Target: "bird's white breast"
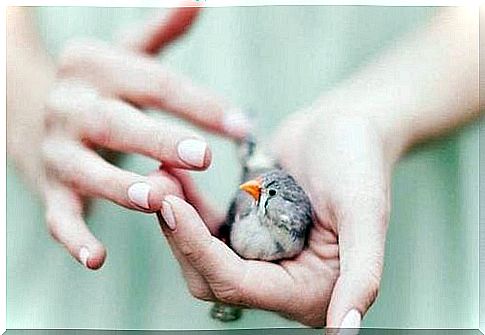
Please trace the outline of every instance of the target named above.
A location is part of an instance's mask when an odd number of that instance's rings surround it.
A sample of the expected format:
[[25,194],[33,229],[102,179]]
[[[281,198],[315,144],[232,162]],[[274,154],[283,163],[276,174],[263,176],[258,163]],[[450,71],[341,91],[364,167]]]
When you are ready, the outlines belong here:
[[250,214],[242,218],[237,217],[232,226],[230,238],[232,248],[241,256],[248,259],[269,259],[277,250],[272,236],[271,235],[269,230],[261,224],[255,211]]
[[230,236],[231,246],[241,257],[248,259],[256,259],[269,261],[292,257],[299,253],[303,247],[303,240],[293,240],[290,235],[282,231],[277,231],[273,228],[272,230],[267,226],[261,223],[257,214],[255,210],[248,215],[241,218],[237,216],[236,217],[232,227]]

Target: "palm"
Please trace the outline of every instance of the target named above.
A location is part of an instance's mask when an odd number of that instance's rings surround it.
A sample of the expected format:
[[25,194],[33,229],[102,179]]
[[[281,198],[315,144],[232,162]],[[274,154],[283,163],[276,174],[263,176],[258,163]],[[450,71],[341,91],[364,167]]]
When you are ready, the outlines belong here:
[[[338,118],[323,120],[314,120],[306,118],[294,118],[286,122],[279,131],[272,146],[283,167],[296,178],[309,195],[315,210],[316,221],[310,232],[307,248],[296,258],[275,263],[242,259],[220,240],[213,236],[195,209],[182,200],[175,197],[165,197],[177,223],[177,230],[170,230],[163,224],[164,231],[173,250],[180,263],[190,291],[197,298],[275,311],[308,325],[338,327],[345,313],[352,307],[364,312],[374,299],[380,276],[383,248],[387,219],[387,170],[380,141],[363,120]],[[356,282],[360,287],[356,290],[353,286]]]
[[[336,236],[323,221],[317,221],[310,233],[308,247],[298,256],[294,259],[281,261],[280,265],[284,272],[290,275],[292,282],[289,301],[301,300],[294,310],[284,310],[280,312],[309,326],[321,326],[325,324],[325,316],[331,296],[332,290],[339,273],[339,269],[338,248]],[[278,287],[272,294],[277,295],[282,294]]]

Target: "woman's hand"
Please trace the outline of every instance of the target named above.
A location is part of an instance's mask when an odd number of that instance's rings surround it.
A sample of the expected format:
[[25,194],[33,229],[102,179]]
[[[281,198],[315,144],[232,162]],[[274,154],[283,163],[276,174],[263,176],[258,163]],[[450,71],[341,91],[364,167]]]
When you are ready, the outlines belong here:
[[361,319],[377,296],[383,267],[384,249],[389,218],[390,186],[392,167],[411,145],[454,128],[478,116],[478,57],[477,40],[478,24],[475,13],[469,9],[455,8],[444,10],[422,31],[409,35],[339,87],[324,96],[311,107],[295,114],[282,125],[270,147],[285,169],[293,175],[309,195],[316,213],[317,220],[309,235],[308,247],[296,258],[275,263],[243,260],[221,241],[211,235],[194,209],[181,199],[171,196],[165,198],[163,208],[166,224],[163,228],[171,246],[183,269],[190,291],[198,298],[276,311],[307,325],[334,328],[355,328],[360,326]]
[[[210,92],[196,87],[187,79],[170,71],[151,56],[156,53],[165,45],[183,33],[197,16],[198,8],[179,8],[172,11],[167,18],[151,22],[142,30],[132,30],[133,34],[123,40],[122,47],[95,40],[71,42],[60,55],[54,80],[43,110],[45,127],[39,146],[41,157],[38,173],[43,175],[41,190],[45,200],[47,224],[53,237],[65,246],[72,256],[91,269],[97,269],[103,264],[105,257],[105,248],[90,232],[83,219],[84,199],[92,197],[103,198],[125,207],[144,212],[153,212],[159,210],[164,196],[168,194],[183,196],[178,180],[166,172],[158,171],[149,176],[144,176],[120,169],[107,162],[97,153],[95,149],[107,149],[119,152],[141,154],[162,162],[163,166],[171,169],[204,170],[211,164],[211,152],[204,138],[187,128],[151,118],[142,112],[142,108],[164,109],[210,131],[237,138],[243,136],[247,128],[244,117],[236,112],[231,113],[228,105]],[[17,147],[16,158],[23,151]],[[20,102],[12,103],[12,108],[19,106]]]
[[[318,106],[311,112],[298,114],[286,122],[280,130],[272,146],[283,165],[309,193],[315,209],[317,220],[310,233],[308,247],[296,258],[275,263],[243,260],[217,238],[212,237],[195,210],[181,199],[171,196],[165,198],[163,208],[164,217],[168,224],[164,231],[175,254],[180,262],[192,294],[200,299],[221,301],[225,303],[272,310],[310,326],[349,327],[359,327],[360,319],[377,295],[382,269],[385,237],[388,220],[389,172],[391,165],[384,153],[384,144],[378,133],[366,119],[353,116],[342,116],[335,113],[321,112]],[[346,315],[350,315],[346,322],[342,323]]]
[[[274,147],[283,166],[299,181],[309,194],[315,209],[317,220],[316,224],[310,235],[308,253],[313,251],[322,264],[322,268],[327,262],[335,263],[330,294],[320,301],[326,311],[320,308],[320,315],[326,316],[327,328],[359,328],[362,316],[374,301],[378,293],[383,265],[385,240],[389,218],[390,182],[392,168],[398,157],[390,149],[391,145],[374,122],[363,113],[351,111],[345,112],[327,102],[317,103],[311,110],[297,114],[288,120],[278,132]],[[331,256],[326,252],[330,247],[334,252]]]

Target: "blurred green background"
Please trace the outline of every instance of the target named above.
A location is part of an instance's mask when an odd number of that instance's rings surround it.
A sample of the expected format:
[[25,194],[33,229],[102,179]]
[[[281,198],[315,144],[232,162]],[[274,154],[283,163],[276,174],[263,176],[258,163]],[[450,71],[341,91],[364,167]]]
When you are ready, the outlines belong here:
[[[252,310],[237,322],[223,324],[208,318],[209,304],[195,300],[190,295],[153,216],[132,212],[103,201],[96,201],[88,221],[92,230],[109,248],[106,265],[98,272],[86,271],[49,237],[44,224],[42,208],[36,196],[29,191],[10,164],[7,174],[7,328],[73,328],[182,329],[269,327],[299,326],[272,313]],[[257,119],[261,134],[268,137],[285,116],[309,104],[324,92],[332,88],[402,35],[425,25],[438,9],[434,8],[355,6],[350,7],[270,6],[252,7],[211,8],[204,10],[195,26],[181,42],[170,46],[159,56],[163,62],[226,97],[235,104],[251,110]],[[474,124],[446,138],[426,145],[414,151],[399,164],[393,179],[392,213],[380,296],[362,324],[367,327],[408,328],[475,328],[478,323],[478,125]],[[90,36],[109,41],[118,28],[147,17],[151,9],[72,7],[37,8],[38,25],[49,51],[55,57],[71,37]],[[221,206],[225,206],[237,182],[238,171],[233,147],[229,142],[207,135],[213,148],[213,167],[207,172],[197,174],[197,180]],[[123,160],[122,167],[145,174],[157,166],[155,162],[139,156],[131,156]]]

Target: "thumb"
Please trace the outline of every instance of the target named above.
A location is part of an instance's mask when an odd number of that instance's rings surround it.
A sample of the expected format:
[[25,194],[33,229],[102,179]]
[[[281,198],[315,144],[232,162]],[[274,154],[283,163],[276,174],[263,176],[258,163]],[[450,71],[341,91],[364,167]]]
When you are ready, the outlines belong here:
[[187,171],[180,169],[167,168],[167,172],[176,177],[181,184],[184,192],[185,200],[195,208],[202,218],[204,222],[209,229],[212,235],[217,235],[219,228],[224,221],[225,217],[224,213],[210,200],[210,194],[202,194]]
[[360,328],[361,319],[375,300],[378,293],[383,265],[384,249],[388,218],[385,202],[380,206],[370,206],[364,203],[360,204],[353,203],[351,210],[342,212],[346,213],[341,219],[338,226],[339,242],[340,272],[332,294],[327,315],[327,328]]
[[190,27],[195,21],[200,11],[201,7],[196,6],[194,7],[179,7],[170,9],[168,12],[158,12],[146,22],[132,26],[125,27],[117,33],[117,39],[121,45],[131,50],[151,55],[157,54],[164,46],[182,36]]

